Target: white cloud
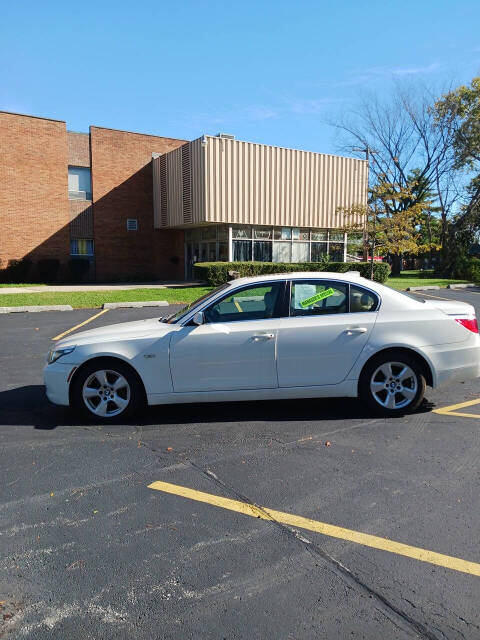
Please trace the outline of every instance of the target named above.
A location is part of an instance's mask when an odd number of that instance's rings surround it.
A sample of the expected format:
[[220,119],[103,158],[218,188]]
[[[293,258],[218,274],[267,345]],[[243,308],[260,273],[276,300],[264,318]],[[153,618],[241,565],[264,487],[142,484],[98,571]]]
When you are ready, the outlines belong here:
[[436,71],[440,70],[441,66],[438,62],[436,62],[426,66],[395,68],[391,69],[391,73],[394,75],[406,75],[425,74],[432,73]]
[[300,115],[317,115],[324,111],[325,107],[336,100],[329,98],[312,99],[298,98],[294,98],[292,99],[286,99],[285,102],[284,112]]
[[264,105],[253,105],[245,108],[244,113],[249,119],[256,120],[266,120],[278,117],[278,111],[274,108]]
[[345,86],[364,84],[374,80],[394,76],[399,76],[420,75],[432,73],[442,70],[444,66],[438,62],[434,62],[424,66],[412,66],[408,67],[378,66],[372,67],[353,73],[350,78],[340,83],[340,85]]

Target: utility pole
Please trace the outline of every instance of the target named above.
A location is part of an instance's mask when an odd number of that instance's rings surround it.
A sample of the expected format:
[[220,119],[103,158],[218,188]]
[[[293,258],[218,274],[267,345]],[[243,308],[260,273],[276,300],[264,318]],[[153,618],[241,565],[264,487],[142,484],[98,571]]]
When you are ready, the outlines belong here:
[[[374,259],[376,239],[376,228],[377,209],[375,204],[373,223],[374,228],[373,235],[372,247],[371,264],[371,280],[373,280],[374,270]],[[367,162],[367,171],[369,171],[370,156],[378,152],[373,149],[366,143],[365,147],[353,147],[352,150],[360,152],[365,153],[365,158]],[[368,260],[368,248],[366,240],[366,234],[364,230],[364,256],[366,255]],[[367,217],[366,221],[368,224],[368,202],[367,205]],[[368,190],[368,173],[367,175],[367,192]]]

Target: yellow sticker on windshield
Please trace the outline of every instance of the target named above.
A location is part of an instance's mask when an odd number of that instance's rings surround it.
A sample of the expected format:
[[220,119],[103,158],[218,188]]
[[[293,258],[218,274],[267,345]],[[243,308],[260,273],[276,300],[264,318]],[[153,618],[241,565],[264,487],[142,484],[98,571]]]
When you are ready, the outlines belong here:
[[300,302],[301,307],[305,309],[306,308],[312,305],[316,302],[322,300],[335,294],[334,288],[330,288],[323,291]]

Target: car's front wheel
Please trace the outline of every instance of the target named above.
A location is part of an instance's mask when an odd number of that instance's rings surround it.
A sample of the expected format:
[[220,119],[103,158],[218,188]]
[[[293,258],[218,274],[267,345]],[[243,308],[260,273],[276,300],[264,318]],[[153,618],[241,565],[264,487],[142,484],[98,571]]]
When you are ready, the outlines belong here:
[[96,360],[82,368],[74,378],[71,397],[73,407],[91,419],[96,419],[101,422],[112,422],[125,419],[144,408],[144,395],[141,383],[129,366],[124,364],[120,361],[105,358]]
[[381,412],[385,415],[399,415],[416,410],[420,405],[424,397],[426,382],[423,370],[415,358],[402,352],[392,352],[381,354],[369,362],[363,371],[360,380],[359,390],[361,399],[377,412]]

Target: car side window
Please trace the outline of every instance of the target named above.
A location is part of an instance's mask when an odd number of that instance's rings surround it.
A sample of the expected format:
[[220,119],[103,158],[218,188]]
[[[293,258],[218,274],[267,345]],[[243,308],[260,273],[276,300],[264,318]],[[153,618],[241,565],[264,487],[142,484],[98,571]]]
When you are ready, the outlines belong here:
[[279,317],[279,312],[281,305],[282,292],[284,284],[282,281],[275,283],[269,283],[262,285],[252,286],[237,290],[209,307],[204,311],[204,315],[206,323],[228,322],[246,320],[268,319],[269,318]]
[[378,307],[379,301],[378,297],[374,293],[356,285],[350,285],[350,310],[352,313],[376,311]]
[[290,316],[305,316],[320,315],[344,313],[348,313],[348,285],[340,282],[321,280],[307,280],[303,281],[293,281],[291,289],[290,310]]

